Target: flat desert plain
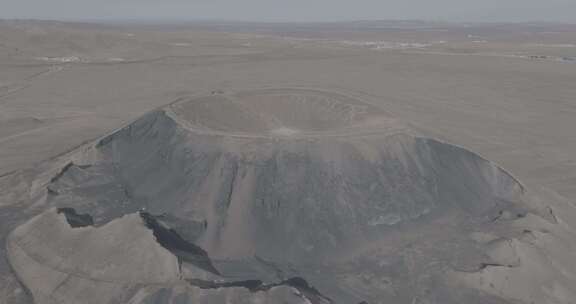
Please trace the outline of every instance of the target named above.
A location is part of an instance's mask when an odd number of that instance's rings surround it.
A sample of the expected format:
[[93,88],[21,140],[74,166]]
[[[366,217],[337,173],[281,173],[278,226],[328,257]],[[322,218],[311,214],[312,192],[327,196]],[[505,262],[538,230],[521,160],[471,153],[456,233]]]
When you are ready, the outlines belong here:
[[576,139],[574,133],[576,59],[576,27],[568,25],[513,25],[473,26],[425,25],[404,28],[399,25],[366,26],[357,30],[351,25],[259,25],[211,24],[168,26],[105,26],[43,22],[5,21],[0,24],[0,142],[0,174],[6,174],[66,151],[83,142],[113,130],[149,111],[184,96],[234,88],[302,86],[359,92],[375,104],[403,119],[471,149],[502,165],[525,181],[547,186],[570,198],[576,198]]
[[109,24],[5,20],[0,25],[0,303],[341,303],[575,303],[574,275],[576,168],[576,26],[561,24],[459,24],[416,22],[373,22],[282,24],[208,22],[168,24]]

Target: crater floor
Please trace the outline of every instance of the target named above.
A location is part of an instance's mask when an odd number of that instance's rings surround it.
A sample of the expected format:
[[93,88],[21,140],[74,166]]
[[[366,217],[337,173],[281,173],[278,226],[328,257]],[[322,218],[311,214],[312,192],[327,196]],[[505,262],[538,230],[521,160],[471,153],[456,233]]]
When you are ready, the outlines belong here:
[[334,92],[309,89],[286,88],[282,89],[267,89],[233,92],[228,94],[215,92],[210,96],[182,100],[174,104],[171,108],[181,122],[192,130],[239,136],[283,137],[288,136],[314,136],[345,135],[351,132],[368,132],[376,130],[383,131],[390,129],[399,123],[381,109],[350,96]]

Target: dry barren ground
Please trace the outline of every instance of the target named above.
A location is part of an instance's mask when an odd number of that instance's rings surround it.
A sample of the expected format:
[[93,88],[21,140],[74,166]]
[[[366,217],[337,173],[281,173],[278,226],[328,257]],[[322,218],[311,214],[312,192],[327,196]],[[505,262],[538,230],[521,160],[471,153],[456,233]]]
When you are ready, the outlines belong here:
[[[157,28],[121,27],[4,21],[0,26],[0,175],[62,152],[82,142],[111,130],[150,110],[183,96],[238,87],[299,86],[346,89],[363,93],[375,104],[415,124],[437,132],[442,136],[469,147],[499,163],[527,181],[549,186],[565,196],[576,198],[574,183],[576,178],[576,140],[574,130],[576,66],[569,59],[576,55],[576,31],[570,26],[548,28],[512,26],[506,29],[472,28],[413,30],[350,31],[336,27],[332,30],[305,27],[297,31],[287,25],[273,31],[245,26],[256,34],[236,32],[243,27],[206,25],[202,27]],[[545,58],[533,58],[529,56],[550,56]]]
[[[39,181],[65,188],[78,182],[75,176],[64,176],[64,186],[49,178],[54,169],[45,169],[47,159],[55,159],[73,149],[122,127],[152,110],[174,102],[184,120],[175,119],[178,129],[189,123],[201,133],[225,133],[230,137],[260,137],[264,131],[279,137],[298,136],[299,128],[311,134],[342,128],[354,134],[358,130],[340,122],[350,120],[344,115],[332,116],[334,104],[328,94],[351,96],[365,104],[370,113],[382,113],[404,122],[416,131],[425,130],[427,136],[468,148],[503,167],[523,183],[508,182],[494,190],[515,194],[523,185],[548,187],[566,197],[569,205],[576,200],[576,85],[576,29],[569,25],[467,25],[417,24],[410,25],[366,24],[353,26],[340,24],[309,25],[199,24],[160,26],[72,24],[32,21],[0,21],[0,186],[0,230],[3,244],[7,234],[35,213],[34,207],[19,215],[18,204],[23,193],[32,193],[45,185]],[[537,271],[543,259],[521,242],[540,242],[538,246],[558,248],[559,240],[542,237],[548,232],[560,237],[571,237],[570,226],[550,226],[549,222],[562,223],[553,212],[537,210],[546,214],[536,219],[521,212],[521,223],[513,228],[527,231],[520,243],[502,243],[485,234],[472,235],[472,240],[489,246],[491,257],[507,268],[459,278],[487,293],[507,296],[511,303],[525,303],[550,296],[560,303],[569,303],[574,296],[564,282],[553,285],[534,298],[521,293],[532,286],[521,279],[539,272],[538,282],[548,281],[560,272]],[[42,216],[12,234],[25,245],[13,247],[18,265],[32,263],[16,250],[33,252],[46,235],[29,233],[51,226],[67,245],[79,238],[56,212],[44,212]],[[298,92],[324,92],[303,99],[310,107],[294,108],[299,95],[274,99],[281,106],[269,108],[256,99],[238,97],[236,103],[267,113],[265,117],[243,117],[231,111],[226,97],[235,92],[268,92],[277,88],[290,88]],[[173,258],[154,243],[146,229],[137,230],[143,248],[154,248],[140,260],[147,263],[158,257],[165,263],[155,280],[170,283],[182,274]],[[12,274],[3,249],[0,253],[0,298],[8,303],[28,303],[30,294],[23,289]],[[86,236],[98,240],[109,231],[133,226],[141,220],[132,213],[117,221],[110,220],[105,227],[85,230]],[[93,169],[75,168],[80,176],[117,180],[106,158]],[[144,149],[121,142],[110,144],[132,152],[106,151],[112,159],[119,156],[125,164]],[[58,290],[58,286],[36,286],[37,281],[27,267],[16,269],[39,292]],[[44,173],[29,186],[26,175],[13,173],[32,166]],[[314,295],[301,281],[277,281],[278,286],[286,286]],[[517,268],[515,257],[506,245],[530,261],[527,268]],[[549,252],[549,258],[562,264],[567,258],[560,248]],[[352,285],[355,295],[379,286]],[[509,287],[495,292],[477,281]],[[322,118],[323,128],[307,120],[307,115]],[[566,218],[572,219],[571,210],[560,203],[555,210],[566,210]],[[497,186],[507,175],[498,173],[494,179]],[[514,215],[503,212],[497,219],[510,220]],[[155,129],[157,124],[144,119],[142,125]],[[194,281],[198,288],[213,286],[205,282]],[[496,167],[481,164],[484,174]],[[502,276],[512,278],[516,285],[501,281]],[[392,233],[386,236],[393,240],[406,241]],[[156,286],[142,293],[157,295]],[[199,97],[200,102],[189,104],[182,102]],[[104,271],[91,277],[115,275]],[[205,244],[210,254],[220,251]],[[52,255],[39,252],[39,257],[50,259]],[[155,226],[153,218],[148,218],[148,228]],[[212,153],[208,144],[201,153]],[[232,146],[216,142],[236,153]],[[233,247],[231,252],[251,250]],[[87,265],[79,256],[79,268]],[[128,166],[125,171],[139,178]],[[419,300],[400,298],[407,303]],[[207,116],[219,119],[204,121]],[[318,304],[327,299],[315,298]],[[117,234],[128,239],[135,236]],[[143,153],[142,162],[150,156]],[[441,233],[430,238],[445,236]]]

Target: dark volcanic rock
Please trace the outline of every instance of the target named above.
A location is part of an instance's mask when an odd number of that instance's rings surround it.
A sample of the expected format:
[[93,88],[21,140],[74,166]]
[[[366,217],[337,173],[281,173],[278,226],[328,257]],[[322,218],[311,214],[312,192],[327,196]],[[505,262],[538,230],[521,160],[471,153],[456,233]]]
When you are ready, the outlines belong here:
[[79,214],[72,208],[58,208],[58,213],[63,213],[66,217],[67,220],[71,227],[75,228],[80,227],[93,226],[94,224],[92,217],[88,214]]

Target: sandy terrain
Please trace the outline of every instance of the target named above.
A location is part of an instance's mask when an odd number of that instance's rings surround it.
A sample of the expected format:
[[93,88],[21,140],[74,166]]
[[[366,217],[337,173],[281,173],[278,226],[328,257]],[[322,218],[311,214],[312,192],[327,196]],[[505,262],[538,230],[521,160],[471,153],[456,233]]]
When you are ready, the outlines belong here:
[[[109,303],[187,303],[185,299],[207,303],[244,298],[249,302],[377,303],[378,299],[408,303],[574,303],[573,280],[574,216],[572,202],[576,201],[576,100],[576,27],[568,25],[330,24],[318,25],[198,24],[162,26],[67,24],[52,22],[0,21],[0,231],[8,249],[0,251],[0,301],[29,304],[32,297],[39,303],[78,303],[80,294],[106,294]],[[403,164],[372,176],[381,183],[368,191],[380,191],[400,202],[419,202],[409,207],[394,205],[380,216],[378,203],[363,195],[364,182],[350,166],[367,169],[389,161]],[[267,212],[278,212],[278,202],[298,194],[309,214],[289,211],[271,226],[270,214],[244,203],[260,199]],[[340,196],[318,195],[314,189],[328,189],[334,185],[306,183],[305,175],[342,178],[338,170],[350,173]],[[309,209],[310,200],[324,202],[342,199],[367,201],[363,211],[349,218],[350,207],[345,201],[326,214]],[[241,170],[249,162],[268,164],[270,158],[283,162],[290,179],[266,166]],[[299,171],[299,163],[277,151],[287,151],[307,157],[313,171]],[[179,180],[198,169],[206,185],[180,185]],[[213,196],[229,184],[235,185],[222,214],[222,199]],[[319,231],[292,240],[284,229],[297,226],[303,231]],[[271,260],[285,276],[258,270]],[[265,191],[283,184],[293,193],[271,194]],[[331,262],[301,270],[312,257]],[[180,198],[193,195],[197,201],[187,211]],[[75,213],[62,211],[74,201],[84,202]],[[184,156],[206,160],[181,167]],[[442,180],[434,187],[422,182],[433,176]],[[130,248],[145,248],[146,254],[126,254]],[[464,195],[456,179],[478,197]],[[105,266],[125,262],[126,271]],[[171,169],[143,165],[166,162]],[[223,284],[215,275],[238,279]],[[169,245],[153,242],[168,234]],[[182,210],[189,212],[184,222],[177,220]],[[97,251],[103,259],[90,259],[90,251]],[[381,270],[368,271],[380,258]],[[442,201],[434,197],[435,191],[445,191]],[[348,248],[334,255],[335,244]],[[543,185],[564,197],[539,189]],[[165,199],[165,209],[152,203]],[[483,199],[498,200],[495,208]],[[338,230],[354,222],[352,230]],[[121,247],[131,239],[135,247]],[[336,171],[324,166],[327,158]],[[265,227],[272,227],[269,234],[259,232]],[[441,287],[432,284],[441,275]],[[172,106],[143,115],[173,102]],[[249,288],[252,279],[263,281]],[[106,205],[124,201],[118,208]],[[134,234],[117,233],[132,228]],[[432,244],[445,243],[441,251]],[[140,265],[151,265],[131,274]],[[297,243],[299,250],[284,245]],[[117,183],[131,191],[114,188]],[[489,217],[496,225],[483,223]],[[448,224],[446,230],[432,228]],[[84,254],[69,251],[80,248]]]

